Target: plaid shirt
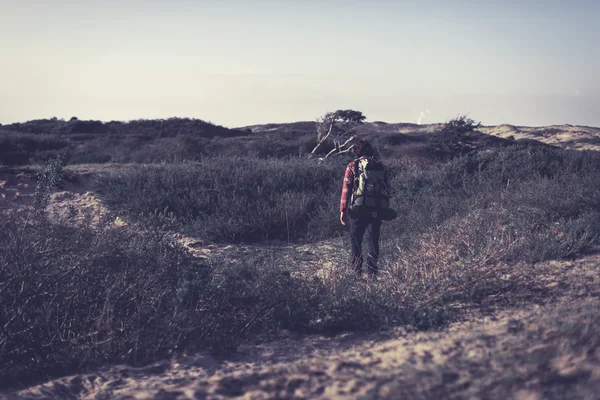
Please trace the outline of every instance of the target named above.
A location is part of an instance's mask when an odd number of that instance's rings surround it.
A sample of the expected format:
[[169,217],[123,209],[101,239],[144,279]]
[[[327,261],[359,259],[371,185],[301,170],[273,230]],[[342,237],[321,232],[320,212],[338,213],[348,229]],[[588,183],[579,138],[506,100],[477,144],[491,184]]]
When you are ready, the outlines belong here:
[[353,190],[354,183],[355,177],[355,170],[357,166],[358,159],[349,163],[346,169],[343,184],[340,205],[340,212],[344,212],[348,208]]
[[[349,163],[346,169],[343,184],[341,197],[340,204],[340,212],[345,212],[350,205],[351,199],[352,194],[354,189],[355,173],[358,167],[358,162],[367,157],[362,157]],[[384,181],[384,183],[388,191],[390,191],[389,177],[386,170]]]

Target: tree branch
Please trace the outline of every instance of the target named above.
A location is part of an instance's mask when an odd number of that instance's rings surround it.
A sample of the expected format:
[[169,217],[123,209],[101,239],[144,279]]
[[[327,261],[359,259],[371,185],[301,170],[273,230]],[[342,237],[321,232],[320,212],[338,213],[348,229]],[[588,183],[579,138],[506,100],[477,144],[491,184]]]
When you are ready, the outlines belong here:
[[327,159],[330,155],[334,154],[336,155],[346,153],[350,151],[355,145],[354,144],[347,148],[348,149],[340,150],[342,149],[349,143],[355,139],[354,135],[344,142],[341,146],[340,146],[333,149],[322,158],[323,159]]

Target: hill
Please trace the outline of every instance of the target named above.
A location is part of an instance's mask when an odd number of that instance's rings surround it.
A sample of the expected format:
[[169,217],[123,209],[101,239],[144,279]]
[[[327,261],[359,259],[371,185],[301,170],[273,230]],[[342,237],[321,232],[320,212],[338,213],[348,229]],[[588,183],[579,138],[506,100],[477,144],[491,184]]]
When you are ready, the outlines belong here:
[[[316,122],[306,121],[287,123],[254,125],[232,129],[195,119],[175,118],[160,120],[140,120],[125,122],[84,121],[73,118],[71,120],[45,119],[0,126],[0,165],[19,165],[40,164],[59,155],[69,164],[104,163],[148,163],[182,161],[196,161],[208,156],[248,156],[257,158],[286,157],[307,155],[316,144]],[[545,127],[520,127],[508,125],[482,127],[471,134],[469,139],[473,147],[479,150],[500,147],[517,143],[544,144],[577,150],[600,150],[600,128],[565,125]],[[421,125],[408,123],[390,123],[377,121],[365,123],[357,128],[356,135],[371,141],[383,157],[414,157],[418,159],[429,159],[433,156],[427,145],[429,139],[439,131],[444,124]],[[323,151],[330,150],[324,145]]]
[[43,119],[0,126],[0,164],[15,165],[38,164],[60,155],[70,164],[84,163],[165,162],[198,158],[202,153],[202,149],[210,146],[211,141],[216,138],[223,140],[249,135],[247,131],[230,129],[197,119],[177,118],[150,120],[136,120],[127,122],[113,121],[109,122],[93,121],[84,121],[73,118],[68,121],[56,119]]
[[600,150],[600,128],[583,126],[563,125],[555,125],[544,127],[533,127],[517,126],[502,124],[504,125],[483,127],[479,130],[484,133],[502,138],[512,138],[523,141],[532,140],[551,145],[563,148],[577,150]]
[[[478,129],[480,133],[504,139],[527,142],[532,140],[566,149],[587,150],[600,150],[600,128],[596,127],[580,126],[566,124],[536,127],[518,126],[504,124],[495,126],[483,126]],[[416,142],[421,142],[441,128],[443,124],[388,123],[381,121],[365,122],[357,130],[357,135],[365,136],[374,139],[378,137],[383,138],[383,142],[394,144]],[[303,121],[291,123],[254,125],[238,128],[242,130],[250,130],[254,133],[265,134],[276,134],[283,135],[287,134],[306,135],[316,132],[315,122]]]

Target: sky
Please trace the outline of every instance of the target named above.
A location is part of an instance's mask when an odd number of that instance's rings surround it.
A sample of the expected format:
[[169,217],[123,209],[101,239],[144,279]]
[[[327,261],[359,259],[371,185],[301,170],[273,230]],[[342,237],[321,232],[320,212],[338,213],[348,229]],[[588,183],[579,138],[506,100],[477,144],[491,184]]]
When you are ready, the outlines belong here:
[[535,126],[557,124],[600,126],[600,1],[594,0],[362,0],[101,0],[55,1],[0,0],[0,124],[44,118],[123,120],[181,117],[197,118],[230,127],[275,122],[312,120],[329,111],[348,108],[362,111],[369,121],[428,123],[445,121],[463,113],[486,125],[506,124]]

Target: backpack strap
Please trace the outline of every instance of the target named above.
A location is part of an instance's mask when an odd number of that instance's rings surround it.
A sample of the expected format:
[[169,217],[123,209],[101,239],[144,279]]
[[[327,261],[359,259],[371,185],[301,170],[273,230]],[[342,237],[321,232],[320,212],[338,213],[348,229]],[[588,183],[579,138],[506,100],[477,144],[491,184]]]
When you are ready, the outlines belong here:
[[353,186],[353,192],[356,191],[357,187],[356,185],[359,179],[360,175],[360,159],[357,159],[353,161],[354,165],[353,166],[354,179]]
[[350,203],[349,205],[351,208],[354,203],[355,199],[355,195],[357,188],[359,177],[359,159],[357,159],[352,162],[352,169],[354,177],[353,176],[352,187],[352,191],[350,195]]

